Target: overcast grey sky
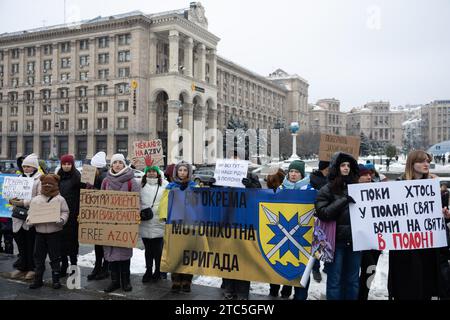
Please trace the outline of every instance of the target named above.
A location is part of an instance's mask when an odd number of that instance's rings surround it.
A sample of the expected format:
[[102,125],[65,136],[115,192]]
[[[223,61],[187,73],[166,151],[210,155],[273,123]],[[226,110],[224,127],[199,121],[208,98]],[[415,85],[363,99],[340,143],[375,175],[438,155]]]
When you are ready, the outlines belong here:
[[[346,111],[355,106],[360,106],[369,101],[388,100],[393,106],[426,103],[438,99],[450,99],[450,0],[323,0],[203,0],[210,31],[221,38],[218,49],[220,55],[264,76],[280,67],[289,73],[295,73],[309,81],[309,102],[314,103],[321,98],[335,98],[341,100],[342,109]],[[23,30],[39,27],[64,23],[64,0],[0,0],[0,33]],[[68,22],[139,10],[148,13],[152,13],[189,7],[189,0],[167,0],[163,1],[145,0],[66,0],[66,16]]]

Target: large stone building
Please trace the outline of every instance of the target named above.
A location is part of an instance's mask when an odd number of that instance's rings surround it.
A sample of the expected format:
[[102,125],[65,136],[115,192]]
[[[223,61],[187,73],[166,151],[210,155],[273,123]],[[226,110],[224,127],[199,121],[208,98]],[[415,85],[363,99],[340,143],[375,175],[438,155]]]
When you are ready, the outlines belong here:
[[[0,35],[0,158],[14,159],[17,154],[37,153],[43,159],[71,152],[78,159],[90,158],[99,150],[106,150],[108,157],[117,152],[131,154],[134,140],[161,138],[169,163],[181,158],[194,163],[203,163],[206,159],[206,150],[217,145],[217,131],[226,128],[230,119],[238,118],[252,128],[270,129],[279,124],[302,120],[306,127],[308,84],[299,77],[269,80],[216,55],[219,37],[208,31],[208,23],[201,4],[192,2],[189,8],[155,14],[144,14],[137,11],[126,14],[89,20],[77,24],[56,26]],[[207,161],[215,162],[214,151]]]
[[390,110],[390,102],[371,102],[360,108],[353,108],[347,115],[347,135],[359,136],[362,132],[368,138],[386,144],[392,144],[400,148],[402,144],[402,122],[403,116],[401,112]]
[[450,100],[436,100],[425,106],[421,109],[422,131],[425,140],[424,142],[425,146],[431,146],[440,143],[444,141],[450,140]]
[[318,133],[325,133],[337,135],[346,135],[346,125],[347,117],[346,113],[340,111],[340,101],[333,98],[334,99],[322,99],[317,101],[316,105],[310,105],[309,110],[309,127],[311,132]]

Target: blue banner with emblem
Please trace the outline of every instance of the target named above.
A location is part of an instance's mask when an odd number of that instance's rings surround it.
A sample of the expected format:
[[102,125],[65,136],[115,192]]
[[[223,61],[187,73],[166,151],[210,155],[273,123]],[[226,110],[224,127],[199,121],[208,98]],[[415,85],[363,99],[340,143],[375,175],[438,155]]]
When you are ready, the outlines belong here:
[[194,188],[183,191],[174,189],[169,194],[168,214],[162,263],[162,270],[170,272],[187,273],[235,279],[300,286],[299,282],[311,255],[311,245],[313,239],[315,190],[280,190],[275,193],[271,190],[227,188]]

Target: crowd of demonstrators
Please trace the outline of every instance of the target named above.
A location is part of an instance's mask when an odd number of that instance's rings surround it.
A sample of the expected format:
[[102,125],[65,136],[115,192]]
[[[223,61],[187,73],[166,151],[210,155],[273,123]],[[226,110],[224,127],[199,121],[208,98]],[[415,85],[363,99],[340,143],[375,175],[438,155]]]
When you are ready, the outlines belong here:
[[[106,152],[100,151],[93,156],[90,162],[90,165],[96,168],[95,178],[94,181],[94,185],[86,184],[86,188],[89,189],[100,190],[104,179],[105,179],[108,173],[108,170],[106,158]],[[99,245],[94,246],[95,257],[95,261],[94,268],[91,273],[87,277],[87,281],[98,280],[102,280],[107,278],[110,276],[109,271],[109,265],[108,261],[104,257],[104,251],[103,246]]]
[[[165,228],[165,223],[160,218],[158,212],[159,205],[163,194],[168,184],[158,166],[147,166],[144,171],[144,175],[141,182],[141,210],[146,212],[146,216],[141,216],[141,222],[139,228],[139,232],[145,247],[145,253],[146,271],[142,279],[142,283],[155,282],[161,279],[160,265],[163,247],[163,240]],[[153,273],[153,265],[156,267]]]
[[[104,259],[109,262],[111,277],[111,283],[105,290],[106,293],[112,292],[122,287],[123,291],[127,292],[132,290],[130,279],[130,268],[131,258],[133,254],[133,249],[113,246],[103,246],[104,255]],[[109,190],[125,192],[140,192],[141,188],[138,182],[135,181],[133,170],[127,166],[125,158],[122,154],[114,154],[111,159],[111,167],[106,177],[103,181],[101,186],[101,190]]]

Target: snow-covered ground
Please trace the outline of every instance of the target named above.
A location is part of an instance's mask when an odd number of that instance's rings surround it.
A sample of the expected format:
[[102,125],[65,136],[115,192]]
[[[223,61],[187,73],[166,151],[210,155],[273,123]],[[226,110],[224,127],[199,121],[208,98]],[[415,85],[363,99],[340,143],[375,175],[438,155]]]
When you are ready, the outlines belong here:
[[[388,252],[383,252],[379,259],[374,279],[372,283],[372,287],[369,293],[369,300],[388,300],[387,283],[388,261]],[[321,300],[325,299],[326,283],[326,274],[322,273],[323,280],[319,283],[318,283],[311,278],[311,282],[309,290],[309,300]],[[144,250],[135,248],[133,251],[133,256],[131,262],[131,272],[134,274],[143,274],[145,271],[145,259]],[[221,278],[204,276],[194,276],[193,282],[194,284],[219,288],[222,282]],[[251,282],[251,293],[263,295],[268,295],[270,287],[268,283]],[[87,254],[79,256],[78,265],[85,267],[93,267],[95,260],[95,253],[93,251]]]

